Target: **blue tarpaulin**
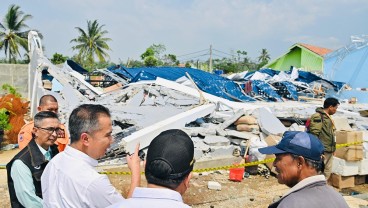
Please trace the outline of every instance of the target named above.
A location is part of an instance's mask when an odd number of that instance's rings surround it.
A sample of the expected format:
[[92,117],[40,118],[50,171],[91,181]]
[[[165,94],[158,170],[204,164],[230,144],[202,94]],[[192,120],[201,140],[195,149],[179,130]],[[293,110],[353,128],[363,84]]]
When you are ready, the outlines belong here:
[[283,101],[281,97],[272,87],[272,86],[265,82],[260,80],[252,80],[252,88],[253,92],[257,93],[259,95],[266,95],[267,98],[271,101]]
[[233,101],[243,101],[245,102],[254,101],[256,100],[244,94],[238,84],[224,77],[220,76],[196,69],[191,68],[169,67],[152,67],[130,68],[112,66],[107,69],[111,71],[130,80],[130,82],[136,82],[146,80],[154,80],[158,77],[173,81],[175,81],[180,78],[184,76],[186,77],[186,72],[189,74],[199,89],[210,94],[227,99]]

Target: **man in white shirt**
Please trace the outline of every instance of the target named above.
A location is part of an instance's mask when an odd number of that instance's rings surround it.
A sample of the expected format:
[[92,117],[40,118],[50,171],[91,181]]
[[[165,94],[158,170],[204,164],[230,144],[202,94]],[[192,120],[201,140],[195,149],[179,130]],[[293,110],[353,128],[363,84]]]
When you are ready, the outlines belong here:
[[[112,124],[110,112],[107,108],[101,105],[83,104],[72,111],[69,120],[69,128],[71,144],[66,147],[64,151],[56,156],[47,166],[41,178],[44,201],[44,207],[105,207],[125,199],[113,186],[106,175],[99,174],[95,168],[99,162],[96,160],[103,156],[113,141],[112,132]],[[128,165],[132,172],[132,180],[128,197],[130,197],[135,187],[140,184],[140,160],[138,156],[139,146],[137,146],[134,154],[127,157]]]
[[153,139],[148,148],[145,170],[145,175],[148,183],[147,188],[135,188],[132,198],[122,201],[111,206],[108,208],[120,208],[124,207],[135,208],[147,207],[152,208],[182,208],[190,207],[183,203],[182,196],[189,187],[189,183],[195,160],[194,159],[194,145],[190,137],[184,132],[177,129],[172,130],[168,130],[163,132]]
[[58,127],[60,125],[57,114],[48,111],[44,111],[36,114],[34,118],[34,125],[32,128],[32,138],[28,143],[7,165],[7,172],[9,193],[12,207],[30,207],[35,208],[39,207],[42,208],[41,176],[49,160],[58,153],[57,146],[54,144],[57,138],[58,133],[63,130]]

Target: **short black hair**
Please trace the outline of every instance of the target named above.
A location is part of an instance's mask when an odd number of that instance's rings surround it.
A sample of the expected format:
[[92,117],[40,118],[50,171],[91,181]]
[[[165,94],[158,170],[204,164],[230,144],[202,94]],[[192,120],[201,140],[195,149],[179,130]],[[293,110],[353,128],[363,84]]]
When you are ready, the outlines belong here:
[[45,105],[47,101],[56,102],[57,102],[57,100],[53,95],[47,94],[49,95],[44,95],[40,98],[39,105],[40,106],[41,106]]
[[338,100],[335,98],[330,97],[328,98],[324,101],[323,107],[326,109],[330,107],[330,106],[335,107],[340,104]]
[[89,104],[83,104],[73,110],[69,118],[69,127],[70,137],[71,143],[77,142],[79,139],[81,134],[87,132],[91,133],[99,129],[99,120],[98,120],[100,116],[104,116],[111,117],[111,115],[109,109],[101,105]]
[[53,113],[55,112],[47,111],[41,111],[43,112],[38,112],[34,117],[34,126],[40,126],[42,121],[45,119],[52,118],[59,120],[57,114]]

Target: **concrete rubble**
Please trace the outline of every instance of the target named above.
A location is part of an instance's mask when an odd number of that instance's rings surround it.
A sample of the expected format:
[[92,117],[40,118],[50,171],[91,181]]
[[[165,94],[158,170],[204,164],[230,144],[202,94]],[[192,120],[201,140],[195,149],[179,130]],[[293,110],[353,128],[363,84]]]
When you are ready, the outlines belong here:
[[[45,94],[52,94],[57,98],[60,104],[60,115],[62,121],[66,121],[72,109],[81,104],[86,103],[102,104],[110,109],[114,121],[113,130],[115,141],[103,159],[101,164],[124,164],[126,154],[134,151],[136,144],[140,142],[141,155],[143,157],[151,140],[161,132],[168,129],[177,128],[182,129],[190,135],[195,145],[195,160],[212,160],[218,158],[233,157],[234,150],[246,150],[245,154],[252,155],[254,160],[263,160],[266,156],[259,153],[258,148],[267,146],[266,137],[271,136],[281,136],[286,130],[304,130],[304,122],[315,112],[315,108],[322,106],[322,100],[314,100],[307,102],[289,101],[285,102],[257,102],[249,103],[232,101],[198,90],[186,79],[181,78],[179,82],[172,81],[158,77],[156,80],[152,80],[130,83],[114,74],[109,75],[122,85],[117,85],[110,91],[96,87],[85,81],[84,76],[72,69],[67,62],[61,68],[54,65],[43,55],[41,41],[36,32],[30,32],[29,37],[31,62],[29,67],[30,83],[29,97],[31,101],[31,112],[34,116],[39,98]],[[364,141],[368,141],[367,127],[368,117],[362,117],[359,112],[368,109],[367,105],[342,103],[334,116],[339,130],[358,131],[365,131]],[[367,153],[368,145],[364,143],[364,159],[355,165],[337,158],[334,168],[335,172],[344,175],[367,174]],[[45,70],[54,78],[52,83],[58,83],[59,87],[53,90],[54,84],[50,90],[44,89],[41,73]],[[107,75],[112,71],[106,70],[99,70]],[[246,147],[241,147],[242,141],[246,141]],[[218,189],[218,185],[210,185]]]

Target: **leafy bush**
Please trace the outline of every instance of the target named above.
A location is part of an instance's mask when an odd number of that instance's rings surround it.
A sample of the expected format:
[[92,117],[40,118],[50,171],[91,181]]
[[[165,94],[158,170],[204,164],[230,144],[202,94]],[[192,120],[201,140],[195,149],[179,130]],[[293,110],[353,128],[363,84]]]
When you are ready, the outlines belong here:
[[3,84],[2,87],[2,89],[6,91],[11,94],[15,95],[17,97],[21,97],[21,94],[17,92],[17,90],[12,86],[8,84]]
[[9,124],[9,113],[6,108],[1,108],[0,111],[0,130],[9,130],[13,127]]

